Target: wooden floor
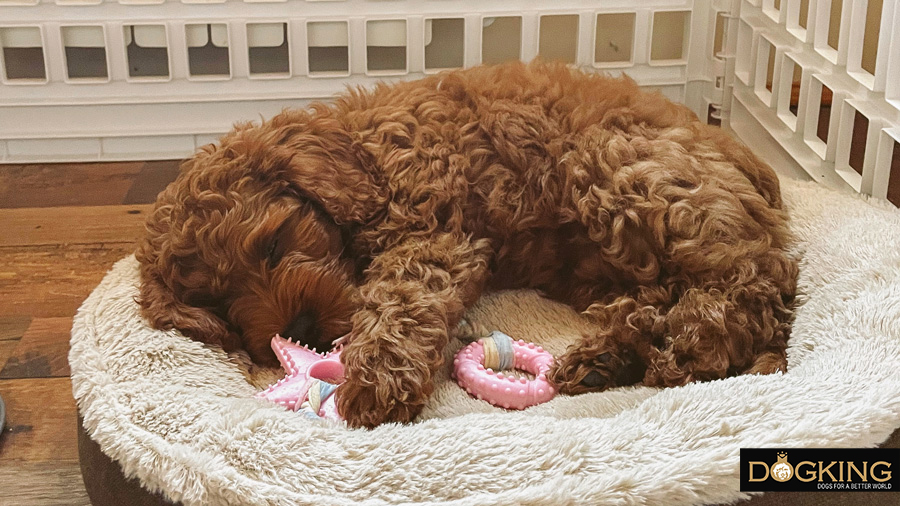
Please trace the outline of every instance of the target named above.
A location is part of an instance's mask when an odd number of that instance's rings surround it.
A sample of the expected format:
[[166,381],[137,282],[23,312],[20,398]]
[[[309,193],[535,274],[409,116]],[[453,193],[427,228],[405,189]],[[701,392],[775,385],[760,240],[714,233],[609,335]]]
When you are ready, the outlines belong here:
[[0,435],[0,505],[89,505],[81,477],[76,444],[76,410],[72,396],[67,357],[70,328],[74,312],[115,261],[131,253],[143,229],[143,220],[158,192],[176,176],[178,161],[93,164],[0,165],[0,395],[7,405],[6,427]]

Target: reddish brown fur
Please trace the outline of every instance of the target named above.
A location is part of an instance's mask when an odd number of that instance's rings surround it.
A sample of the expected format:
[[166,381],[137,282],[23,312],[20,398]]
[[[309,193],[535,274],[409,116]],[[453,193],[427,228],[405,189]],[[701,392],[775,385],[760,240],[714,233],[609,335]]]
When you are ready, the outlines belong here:
[[532,287],[584,311],[598,326],[558,359],[551,376],[563,392],[574,393],[639,382],[662,386],[784,369],[790,300],[795,291],[796,265],[784,255],[786,228],[777,179],[770,168],[720,130],[700,123],[689,110],[658,95],[642,93],[632,81],[586,74],[560,66],[510,64],[446,73],[417,81],[353,91],[329,105],[287,111],[260,125],[244,124],[188,161],[179,177],[160,197],[138,252],[142,273],[141,300],[145,316],[158,328],[177,328],[190,337],[230,349],[244,347],[257,362],[272,362],[269,337],[285,329],[299,313],[310,312],[321,330],[320,347],[345,335],[346,382],[339,388],[339,409],[352,426],[413,420],[429,396],[449,333],[484,288]]

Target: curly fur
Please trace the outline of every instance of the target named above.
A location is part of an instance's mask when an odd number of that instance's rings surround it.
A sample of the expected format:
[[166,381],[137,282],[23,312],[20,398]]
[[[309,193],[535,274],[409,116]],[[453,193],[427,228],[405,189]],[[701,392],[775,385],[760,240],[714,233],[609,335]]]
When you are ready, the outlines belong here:
[[326,348],[337,339],[345,343],[346,382],[338,389],[339,409],[352,426],[413,420],[433,389],[432,376],[442,365],[442,350],[466,308],[487,288],[535,288],[588,314],[597,328],[558,359],[550,376],[563,392],[577,393],[636,383],[666,387],[738,374],[783,371],[797,267],[785,254],[786,229],[778,182],[772,169],[719,129],[702,124],[686,107],[640,91],[633,81],[583,73],[558,65],[537,63],[478,68],[441,74],[421,80],[350,91],[331,104],[287,111],[261,124],[243,124],[187,161],[178,179],[161,194],[138,251],[142,277],[140,302],[145,316],[157,328],[177,328],[190,337],[229,348],[245,347],[256,362],[270,362],[269,337],[290,328],[300,314],[312,315],[315,331],[298,338]]

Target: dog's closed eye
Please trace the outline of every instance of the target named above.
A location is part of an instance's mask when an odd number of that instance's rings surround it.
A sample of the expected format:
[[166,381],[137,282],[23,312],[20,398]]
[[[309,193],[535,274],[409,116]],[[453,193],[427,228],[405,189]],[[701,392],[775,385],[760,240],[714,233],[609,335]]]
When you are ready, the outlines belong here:
[[269,267],[272,268],[276,267],[280,262],[284,255],[285,249],[282,244],[275,235],[271,240],[267,248],[266,255],[266,259]]
[[278,266],[281,262],[284,256],[290,252],[292,248],[292,242],[288,231],[295,225],[290,218],[281,221],[274,229],[274,231],[268,238],[263,240],[262,245],[261,252],[264,256],[268,268],[272,269]]

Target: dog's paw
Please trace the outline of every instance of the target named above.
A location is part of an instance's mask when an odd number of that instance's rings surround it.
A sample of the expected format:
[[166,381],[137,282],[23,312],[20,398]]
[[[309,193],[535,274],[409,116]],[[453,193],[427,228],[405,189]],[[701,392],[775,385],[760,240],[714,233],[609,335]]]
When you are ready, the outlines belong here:
[[556,360],[548,375],[548,379],[557,386],[560,392],[566,394],[575,394],[587,392],[599,392],[612,387],[630,385],[640,382],[643,378],[646,368],[634,351],[620,352],[613,350],[607,350],[596,353],[576,348],[568,351]]
[[348,354],[346,349],[342,354],[342,361],[345,366],[345,382],[338,387],[335,393],[339,413],[350,426],[372,428],[385,423],[395,422],[404,423],[411,422],[421,411],[433,386],[430,377],[422,378],[414,374],[418,369],[407,367],[398,367],[388,357],[382,356],[383,361],[365,360],[361,362],[356,361],[352,352]]
[[409,399],[404,400],[376,385],[362,385],[347,381],[337,388],[335,395],[339,413],[350,427],[373,428],[381,424],[393,422],[404,423],[411,422],[422,409],[422,403],[409,402]]

